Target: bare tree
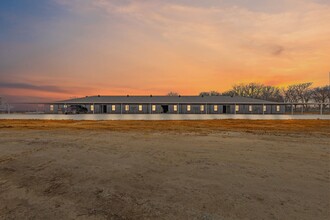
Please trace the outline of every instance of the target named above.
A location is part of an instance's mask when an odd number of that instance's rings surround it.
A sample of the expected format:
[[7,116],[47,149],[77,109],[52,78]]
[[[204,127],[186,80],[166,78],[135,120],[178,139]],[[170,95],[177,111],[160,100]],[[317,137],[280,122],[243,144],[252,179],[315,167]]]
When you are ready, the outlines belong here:
[[[320,103],[319,106],[320,107],[321,107],[321,103],[325,103],[325,102],[330,101],[330,98],[328,86],[323,86],[325,87],[317,87],[312,90],[312,98],[313,98],[315,102]],[[328,104],[324,104],[323,107],[324,108],[325,108],[329,105]]]
[[228,94],[240,96],[254,98],[261,98],[262,96],[263,88],[266,87],[262,84],[256,83],[251,83],[247,84],[239,84],[233,85],[232,89],[224,93]]
[[272,101],[283,101],[283,98],[280,89],[276,87],[272,86],[267,86],[262,84],[256,83],[250,83],[248,84],[238,84],[233,86],[231,90],[224,92],[223,95],[234,96],[240,96],[252,98],[262,99]]
[[278,87],[270,86],[263,86],[260,98],[264,100],[272,101],[283,102],[284,100],[282,94],[281,96],[281,91]]
[[307,83],[303,83],[294,85],[295,88],[298,96],[301,102],[304,103],[308,102],[308,100],[309,100],[311,96],[310,92],[311,90],[310,88],[312,84],[313,83],[309,82]]
[[297,104],[295,104],[299,102],[299,98],[296,91],[295,86],[291,85],[290,84],[287,88],[283,88],[282,91],[284,99],[285,102],[290,103],[296,103],[294,104],[294,108],[296,111]]
[[233,96],[231,97],[238,95],[232,90],[228,90],[230,91],[226,91],[221,94],[224,96]]
[[235,95],[239,96],[243,96],[247,95],[245,93],[245,85],[243,84],[239,84],[237,85],[233,85],[231,90],[230,90],[225,93],[229,93],[232,95],[230,96],[235,96]]
[[255,98],[259,98],[261,97],[264,86],[263,84],[254,83],[250,83],[246,85],[243,85],[243,92],[244,92],[243,96],[248,97]]
[[167,96],[179,96],[179,93],[175,92],[170,91],[172,92],[167,93]]
[[[312,97],[312,91],[310,87],[311,87],[312,83],[310,82],[306,83],[304,83],[289,85],[286,89],[282,89],[285,102],[295,103],[294,106],[296,110],[297,103],[303,103],[301,104],[307,103],[309,102]],[[308,105],[306,104],[307,105],[302,105],[302,106],[307,108],[308,108]]]
[[282,90],[284,98],[285,103],[286,102],[293,103],[298,103],[299,99],[298,94],[297,96],[296,89],[291,85],[286,88],[283,88]]
[[[313,83],[309,82],[307,83],[302,83],[294,85],[294,87],[299,98],[300,102],[304,103],[308,103],[312,96],[312,92],[310,88],[312,84]],[[306,107],[307,109],[307,104]]]
[[202,92],[198,95],[201,96],[219,96],[222,94],[220,92],[216,91],[211,91],[207,92]]

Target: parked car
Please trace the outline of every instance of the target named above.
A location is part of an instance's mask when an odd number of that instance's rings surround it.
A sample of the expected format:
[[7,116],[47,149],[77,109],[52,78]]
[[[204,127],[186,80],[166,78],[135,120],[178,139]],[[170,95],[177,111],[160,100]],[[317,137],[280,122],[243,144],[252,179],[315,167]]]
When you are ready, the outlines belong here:
[[88,113],[88,109],[86,107],[79,105],[71,105],[67,107],[64,112],[66,114],[75,114]]

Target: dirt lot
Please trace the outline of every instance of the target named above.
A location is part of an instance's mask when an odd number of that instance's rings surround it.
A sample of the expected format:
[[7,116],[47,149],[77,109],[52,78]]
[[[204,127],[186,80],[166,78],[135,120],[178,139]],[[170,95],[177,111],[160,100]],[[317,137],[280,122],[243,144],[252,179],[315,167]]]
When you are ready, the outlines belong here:
[[199,219],[203,220],[220,219],[330,219],[330,121],[256,121],[234,120],[208,121],[39,121],[22,121],[0,120],[0,219]]

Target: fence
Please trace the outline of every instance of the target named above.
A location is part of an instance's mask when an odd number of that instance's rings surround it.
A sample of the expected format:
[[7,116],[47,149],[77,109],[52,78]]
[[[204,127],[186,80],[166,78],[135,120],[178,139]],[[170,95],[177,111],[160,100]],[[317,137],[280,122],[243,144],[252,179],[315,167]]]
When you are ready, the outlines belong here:
[[285,114],[297,115],[312,114],[318,115],[319,114],[321,115],[326,114],[324,115],[330,114],[330,104],[328,103],[304,103],[306,104],[298,103],[291,103],[284,106],[286,106],[285,110]]

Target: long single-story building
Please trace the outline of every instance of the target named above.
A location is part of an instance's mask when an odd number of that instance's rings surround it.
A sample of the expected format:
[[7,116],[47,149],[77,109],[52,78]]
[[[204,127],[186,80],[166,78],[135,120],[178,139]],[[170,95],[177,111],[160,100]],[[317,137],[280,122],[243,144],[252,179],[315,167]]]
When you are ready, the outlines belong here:
[[235,96],[157,96],[128,96],[88,96],[81,98],[77,98],[55,102],[49,104],[49,113],[72,113],[69,109],[80,107],[84,109],[83,113],[78,111],[75,113],[104,114],[283,114],[285,111],[285,105],[280,105],[284,103],[273,102],[257,99]]

